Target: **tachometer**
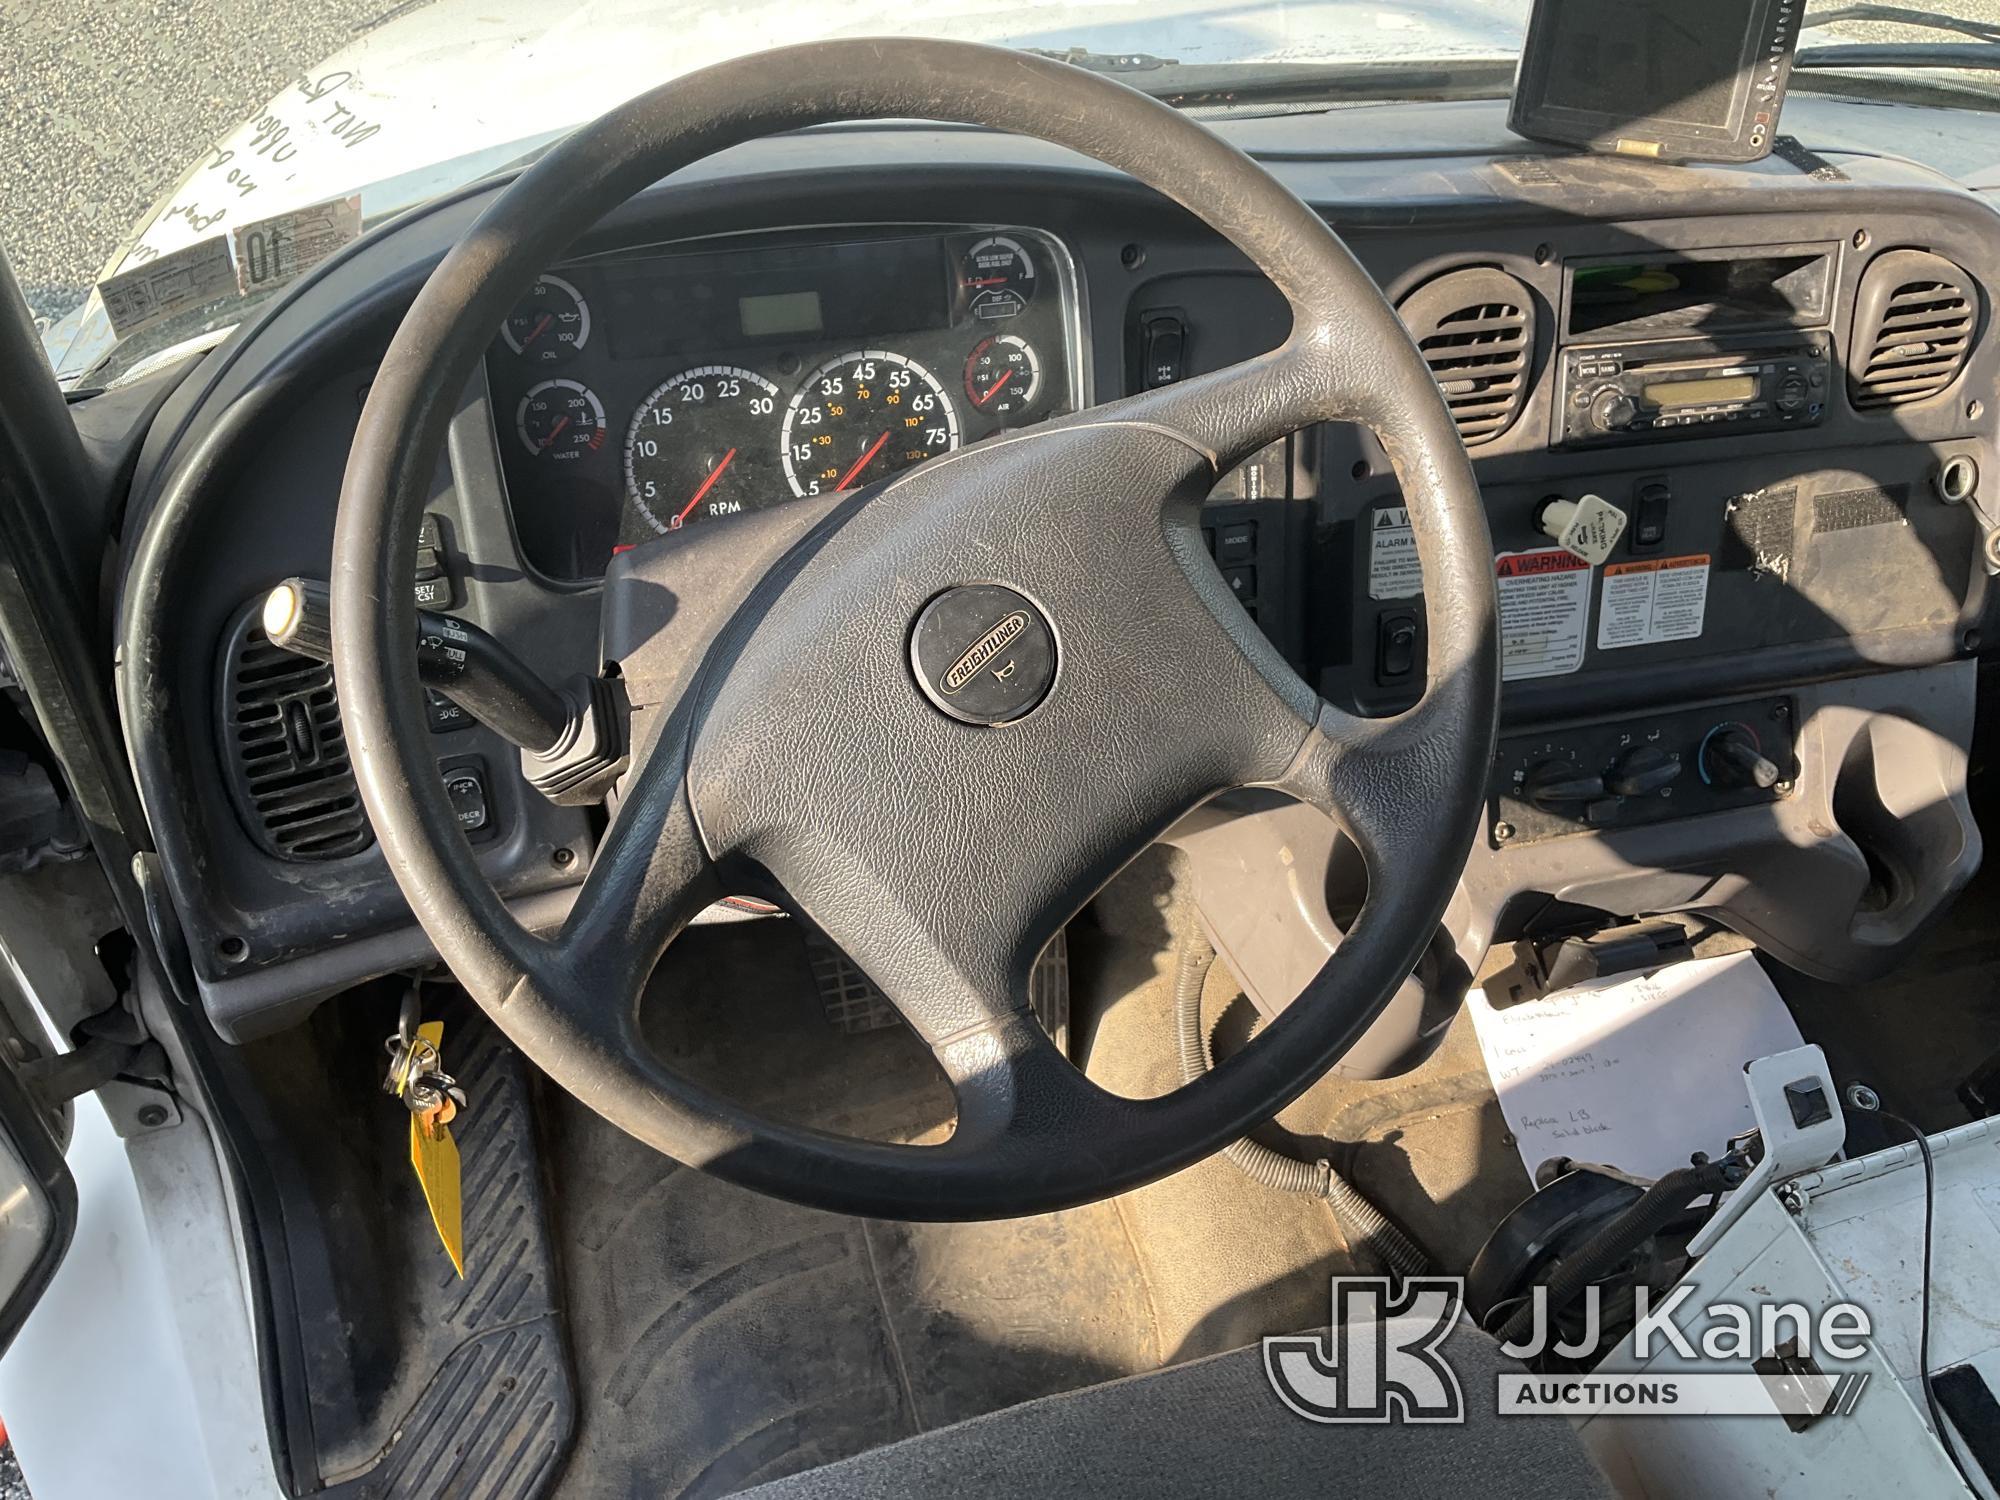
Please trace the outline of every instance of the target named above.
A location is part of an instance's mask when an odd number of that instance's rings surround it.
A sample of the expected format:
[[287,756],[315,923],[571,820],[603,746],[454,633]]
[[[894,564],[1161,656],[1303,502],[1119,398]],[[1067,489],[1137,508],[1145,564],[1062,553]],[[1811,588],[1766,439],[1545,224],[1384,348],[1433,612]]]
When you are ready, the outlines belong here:
[[879,349],[849,352],[825,363],[808,375],[786,409],[781,437],[784,472],[794,493],[801,497],[858,488],[959,446],[957,413],[936,376],[908,357]]
[[602,449],[605,438],[603,406],[596,394],[575,380],[557,379],[542,382],[529,390],[517,407],[517,433],[530,455],[552,461],[572,461]]
[[652,391],[635,411],[625,444],[625,469],[629,502],[652,529],[662,534],[703,519],[740,513],[789,499],[775,462],[773,427],[777,424],[777,388],[770,380],[739,366],[713,365],[682,370]]
[[565,362],[585,347],[591,331],[589,307],[578,289],[567,280],[544,273],[502,324],[502,337],[510,349],[530,364],[547,366]]

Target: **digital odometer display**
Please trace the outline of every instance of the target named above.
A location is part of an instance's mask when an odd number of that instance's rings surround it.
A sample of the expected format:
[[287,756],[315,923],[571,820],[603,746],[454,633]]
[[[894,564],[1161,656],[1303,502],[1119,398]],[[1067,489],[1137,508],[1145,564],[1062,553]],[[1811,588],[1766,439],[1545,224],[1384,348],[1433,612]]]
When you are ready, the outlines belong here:
[[742,333],[747,337],[824,332],[824,319],[819,292],[809,290],[742,297],[738,299],[739,317]]
[[611,354],[621,359],[648,358],[739,346],[748,341],[789,338],[808,332],[839,340],[946,327],[952,319],[952,269],[934,239],[868,241],[744,253],[662,256],[607,268],[603,320]]

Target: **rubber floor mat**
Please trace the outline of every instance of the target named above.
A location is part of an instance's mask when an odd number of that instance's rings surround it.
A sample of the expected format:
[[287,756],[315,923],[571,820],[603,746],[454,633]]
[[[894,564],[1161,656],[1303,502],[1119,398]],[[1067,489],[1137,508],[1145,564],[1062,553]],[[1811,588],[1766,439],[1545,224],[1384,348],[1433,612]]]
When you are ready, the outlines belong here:
[[328,1493],[372,1500],[424,1497],[428,1500],[529,1500],[546,1492],[574,1428],[574,1388],[567,1359],[526,1072],[518,1054],[470,1004],[462,1001],[446,1015],[445,1058],[467,1092],[469,1107],[455,1127],[462,1157],[466,1277],[457,1277],[427,1220],[405,1210],[394,1217],[409,1260],[408,1342],[399,1389],[413,1394],[372,1465]]
[[577,1443],[556,1491],[565,1497],[644,1496],[651,1500],[718,1496],[1024,1400],[1152,1368],[1159,1362],[1145,1286],[1116,1210],[1109,1203],[1026,1221],[984,1225],[919,1225],[844,1218],[762,1198],[666,1160],[554,1092],[544,1095],[581,1398]]
[[[1217,1339],[1295,1330],[1325,1318],[1330,1218],[1323,1206],[1275,1198],[1218,1157],[1137,1194],[1055,1214],[992,1223],[922,1224],[849,1218],[772,1201],[670,1161],[629,1139],[559,1089],[537,1091],[576,1380],[577,1437],[552,1493],[561,1496],[704,1500],[1027,1400],[1151,1370],[1188,1352],[1190,1321]],[[929,1143],[949,1135],[955,1101],[927,1049],[906,1026],[848,1032],[824,1008],[795,925],[746,922],[699,928],[670,951],[640,1016],[653,1052],[753,1111],[871,1140]],[[1167,1002],[1153,942],[1107,968],[1101,939],[1067,949],[1112,994],[1141,977]],[[1122,1051],[1150,1050],[1171,1069],[1172,1027],[1163,1019],[1126,1034]],[[1138,1212],[1148,1192],[1186,1185],[1153,1215]],[[1150,923],[1160,919],[1151,888],[1132,897]],[[1144,1233],[1147,1220],[1171,1220],[1173,1234]]]

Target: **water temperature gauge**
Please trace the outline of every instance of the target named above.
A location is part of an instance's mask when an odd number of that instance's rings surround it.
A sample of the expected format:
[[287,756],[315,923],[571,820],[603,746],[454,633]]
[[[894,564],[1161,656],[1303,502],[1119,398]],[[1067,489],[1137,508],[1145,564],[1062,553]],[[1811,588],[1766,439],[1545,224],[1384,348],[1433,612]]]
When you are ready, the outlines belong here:
[[596,394],[575,380],[555,379],[533,386],[522,399],[517,410],[517,435],[532,456],[549,461],[573,461],[600,450],[605,442],[605,409]]

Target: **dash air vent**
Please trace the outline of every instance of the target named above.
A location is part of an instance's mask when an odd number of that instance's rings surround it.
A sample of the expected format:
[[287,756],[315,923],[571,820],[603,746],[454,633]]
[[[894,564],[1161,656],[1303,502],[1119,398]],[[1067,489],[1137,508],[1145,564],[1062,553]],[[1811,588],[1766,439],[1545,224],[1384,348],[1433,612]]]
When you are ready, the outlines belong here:
[[1465,445],[1470,448],[1492,441],[1510,429],[1526,399],[1534,340],[1533,300],[1527,288],[1513,276],[1493,268],[1470,268],[1451,272],[1420,287],[1402,302],[1399,312],[1444,395]]
[[372,844],[372,832],[360,802],[345,741],[331,668],[272,646],[253,617],[239,624],[226,653],[222,687],[224,749],[241,811],[265,851],[289,862],[319,862],[355,854]]
[[1869,266],[1860,283],[1848,356],[1849,394],[1857,410],[1881,409],[1925,400],[1946,390],[1956,379],[1969,357],[1977,316],[1976,292],[1964,270],[1940,256],[1916,250],[1896,250],[1880,256]]

